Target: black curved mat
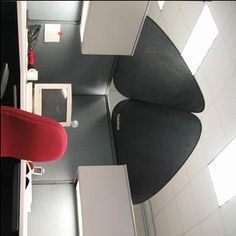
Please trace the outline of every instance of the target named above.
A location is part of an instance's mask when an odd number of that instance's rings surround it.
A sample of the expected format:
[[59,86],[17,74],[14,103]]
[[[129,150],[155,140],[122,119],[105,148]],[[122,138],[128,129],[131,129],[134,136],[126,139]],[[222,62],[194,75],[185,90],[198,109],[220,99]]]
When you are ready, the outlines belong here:
[[134,55],[135,56],[123,56],[119,57],[114,76],[114,84],[120,93],[129,98],[170,106],[179,109],[192,112],[200,112],[204,110],[204,99],[200,89],[194,77],[191,73],[188,67],[184,61],[181,55],[169,38],[150,18],[146,18]]
[[192,114],[187,112],[175,110],[175,109],[153,104],[131,100],[125,100],[118,104],[113,111],[112,122],[114,137],[117,159],[118,164],[127,164],[133,203],[137,204],[142,202],[149,198],[159,191],[174,176],[190,155],[198,142],[201,132],[201,124],[198,118]]

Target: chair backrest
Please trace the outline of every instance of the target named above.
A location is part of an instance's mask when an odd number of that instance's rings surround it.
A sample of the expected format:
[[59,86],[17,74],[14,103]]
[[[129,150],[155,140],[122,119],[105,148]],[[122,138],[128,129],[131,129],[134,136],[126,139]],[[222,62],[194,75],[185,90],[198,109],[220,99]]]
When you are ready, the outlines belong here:
[[65,129],[57,122],[49,118],[33,114],[13,107],[1,106],[1,157],[11,157],[15,158],[39,162],[52,161],[61,158],[65,152],[67,145],[67,135]]

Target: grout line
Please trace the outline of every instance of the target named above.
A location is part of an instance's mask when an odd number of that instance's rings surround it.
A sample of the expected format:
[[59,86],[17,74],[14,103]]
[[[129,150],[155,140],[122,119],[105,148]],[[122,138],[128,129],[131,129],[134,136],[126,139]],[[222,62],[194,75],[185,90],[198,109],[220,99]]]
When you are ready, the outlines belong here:
[[[203,112],[203,114],[205,110],[205,114],[207,112],[214,102],[214,97],[210,88],[209,83],[207,79],[207,74],[206,76],[204,61],[207,55],[206,55],[199,67],[197,71],[195,74],[196,76],[196,74],[199,70],[201,70],[203,77],[202,79],[205,81],[206,85],[210,95],[211,100],[210,104],[208,100],[208,105],[207,107],[205,103],[205,109]],[[198,81],[196,77],[195,77],[196,81]],[[212,45],[213,45],[215,41],[214,41]],[[205,102],[206,104],[206,101]]]
[[221,211],[221,209],[219,209],[219,214],[221,222],[222,222],[222,226],[224,234],[227,235],[226,226],[225,225]]
[[236,196],[235,196],[221,206],[220,208],[219,206],[219,213],[223,228],[223,230],[226,236],[227,234],[228,236],[225,224],[225,222],[222,215],[221,208],[228,203],[233,201],[236,200]]
[[175,199],[177,207],[177,212],[180,219],[179,218],[182,233],[185,233],[187,231],[184,231],[183,223],[182,222],[180,213],[180,209],[177,199],[177,195]]
[[225,45],[227,49],[228,53],[230,57],[234,63],[235,65],[236,63],[236,58],[233,58],[232,54],[231,56],[231,51],[229,46],[226,40],[225,39],[224,35],[225,29],[225,27],[230,20],[232,16],[233,17],[235,11],[236,13],[236,5],[235,7],[232,11],[231,14],[229,14],[228,18],[223,25],[219,33],[220,34]]
[[224,42],[226,49],[227,47],[227,51],[229,55],[229,56],[235,65],[236,65],[236,59],[232,56],[230,48],[226,40],[225,39],[223,31],[222,33],[223,29],[220,33],[221,33],[222,41]]
[[209,163],[206,163],[204,159],[203,162],[204,160],[204,167],[202,168],[198,171],[196,173],[192,178],[190,178],[188,173],[186,173],[188,178],[188,182],[176,192],[177,191],[173,190],[175,194],[174,195],[164,206],[160,208],[160,209],[154,216],[154,218],[160,214],[160,212],[162,212],[171,202],[175,200],[182,191],[189,185],[190,189],[191,187],[191,192],[193,195],[192,191],[191,184],[196,177],[202,172],[205,170],[207,170],[208,166]]
[[[202,145],[200,146],[200,143],[198,143],[200,147],[201,147],[200,152],[200,156],[202,156],[201,158],[203,163],[203,167],[202,167],[197,171],[196,172],[191,178],[188,170],[188,166],[186,166],[186,170],[188,179],[189,181],[188,180],[189,184],[198,174],[199,176],[199,174],[202,170],[208,166],[208,164],[206,160]],[[198,154],[197,156],[199,156]]]
[[[232,76],[236,75],[236,70],[232,72],[225,80],[225,81],[224,85],[220,88],[218,92],[215,96],[212,93],[212,89],[210,85],[209,87],[209,83],[206,75],[205,78],[206,76],[206,80],[210,93],[211,93],[213,102],[212,103],[214,104],[216,99],[217,99],[227,85],[234,77]],[[222,38],[221,36],[221,38],[224,44],[224,46],[226,46]],[[204,70],[206,70],[206,65],[204,65]],[[233,62],[232,58],[231,59]],[[233,63],[234,65],[234,62]]]
[[[174,197],[170,198],[172,199],[166,203],[164,207],[162,207],[158,213],[154,215],[154,219],[155,218],[164,210],[169,206],[169,204],[175,200],[177,200],[178,195],[189,185],[191,193],[193,198],[194,206],[196,209],[196,203],[194,199],[192,190],[191,185],[191,184],[196,177],[202,172],[205,170],[207,170],[207,166],[206,166],[199,171],[198,172],[190,181],[186,184],[185,185],[180,191],[176,193]],[[212,215],[218,210],[219,210],[220,207],[218,205],[218,209],[214,211],[207,216],[205,217],[201,220],[200,221],[197,219],[198,222],[201,222],[208,218],[208,217]],[[178,204],[177,202],[178,210],[179,208]],[[198,218],[197,214],[196,217]],[[184,232],[186,232],[185,230]]]
[[[219,209],[218,209],[214,211],[206,217],[199,221],[197,221],[199,222],[195,224],[185,231],[183,231],[184,234],[188,232],[192,229],[198,225],[199,225],[199,227],[202,234],[202,231],[200,225],[202,223],[207,219],[211,217],[219,211]],[[220,212],[219,213],[220,215]]]
[[[171,31],[172,29],[178,14],[180,9],[180,6],[178,2],[178,5],[176,13],[173,19],[173,21],[170,25],[169,27],[168,27],[164,18],[166,17],[163,17],[163,19],[165,23],[167,29],[167,33],[166,33],[170,39],[171,37],[170,38]],[[169,4],[171,2],[170,0]],[[168,1],[167,2],[168,4]]]
[[[214,102],[215,107],[215,111],[217,115],[217,118],[218,120],[224,135],[224,137],[226,144],[224,147],[225,148],[230,141],[228,141],[229,138],[227,137],[226,132],[223,125],[224,122],[222,120],[221,116],[220,116],[216,105],[215,104]],[[225,84],[224,84],[218,93],[214,100],[216,101],[218,99],[225,89],[229,84],[229,82],[230,84],[232,80],[233,81],[235,75],[236,77],[236,70],[232,75],[232,76],[229,80],[228,78]],[[216,155],[217,156],[219,153]]]
[[[236,7],[233,8],[235,9],[231,9],[231,13],[228,14],[228,16],[223,25],[221,25],[221,27],[217,25],[218,29],[221,31],[223,31],[224,28],[227,23],[232,15],[233,15],[235,10],[236,10]],[[211,12],[215,12],[216,11],[210,8],[212,8],[211,3],[209,4],[210,3],[207,4]],[[213,13],[212,16],[215,22],[215,18],[213,17]],[[217,0],[215,3],[216,5]]]

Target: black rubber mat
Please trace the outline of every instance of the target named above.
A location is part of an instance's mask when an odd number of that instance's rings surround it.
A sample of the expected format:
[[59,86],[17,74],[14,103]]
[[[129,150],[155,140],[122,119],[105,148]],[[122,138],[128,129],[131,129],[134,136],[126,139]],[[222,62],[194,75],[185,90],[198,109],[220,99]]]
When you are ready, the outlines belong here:
[[201,124],[198,118],[194,115],[190,113],[163,106],[132,100],[125,100],[118,104],[113,111],[112,122],[114,137],[117,159],[118,164],[127,164],[133,203],[136,204],[143,202],[152,196],[165,186],[168,182],[177,172],[187,159],[194,149],[199,139],[201,132]]
[[114,83],[119,92],[125,96],[130,98],[153,103],[161,104],[183,110],[193,112],[200,112],[204,110],[204,99],[200,89],[194,77],[177,49],[165,33],[150,18],[146,18],[134,55],[135,56],[120,56],[118,59],[117,65],[114,76]]

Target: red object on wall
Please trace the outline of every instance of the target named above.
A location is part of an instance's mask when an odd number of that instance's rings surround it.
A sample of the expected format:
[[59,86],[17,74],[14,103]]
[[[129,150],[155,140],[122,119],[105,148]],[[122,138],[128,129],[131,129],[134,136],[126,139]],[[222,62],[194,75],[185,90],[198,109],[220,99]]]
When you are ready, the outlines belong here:
[[60,36],[63,36],[64,34],[64,32],[58,32],[59,37]]
[[30,49],[28,52],[28,65],[34,65],[35,61],[34,53],[33,49]]
[[13,107],[1,106],[1,157],[12,157],[14,158],[32,161],[39,162],[51,161],[56,160],[63,156],[66,150],[67,146],[67,135],[65,129],[57,122],[49,118],[30,113]]

